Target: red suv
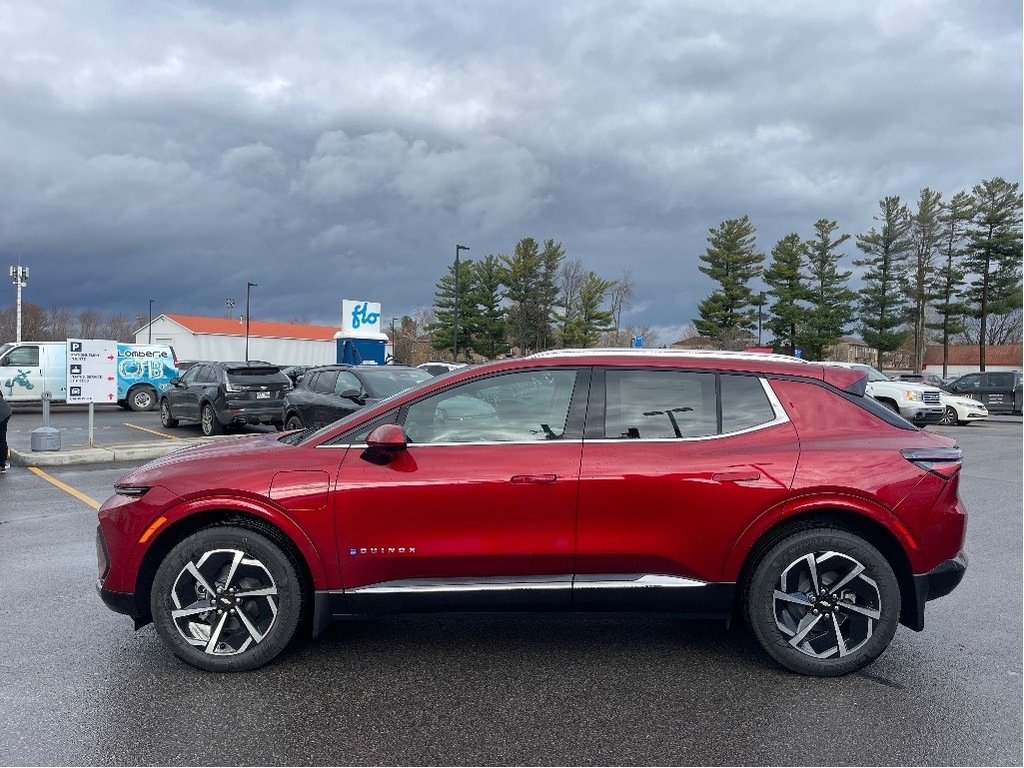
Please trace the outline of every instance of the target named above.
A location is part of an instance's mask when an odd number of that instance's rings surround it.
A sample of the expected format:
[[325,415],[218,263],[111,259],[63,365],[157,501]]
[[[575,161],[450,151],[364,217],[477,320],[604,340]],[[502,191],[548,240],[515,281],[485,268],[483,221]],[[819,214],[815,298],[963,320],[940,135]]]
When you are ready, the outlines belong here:
[[315,432],[255,435],[184,450],[141,467],[121,479],[98,514],[99,592],[109,607],[133,617],[138,628],[151,621],[172,652],[196,667],[218,671],[250,670],[273,659],[307,626],[315,637],[332,621],[356,614],[434,610],[658,610],[704,617],[745,617],[768,654],[789,669],[808,674],[839,675],[861,668],[884,652],[899,623],[922,630],[925,602],[953,591],[964,575],[965,508],[957,496],[961,454],[951,439],[919,430],[865,395],[864,373],[772,355],[656,350],[557,351],[462,369],[366,408]]

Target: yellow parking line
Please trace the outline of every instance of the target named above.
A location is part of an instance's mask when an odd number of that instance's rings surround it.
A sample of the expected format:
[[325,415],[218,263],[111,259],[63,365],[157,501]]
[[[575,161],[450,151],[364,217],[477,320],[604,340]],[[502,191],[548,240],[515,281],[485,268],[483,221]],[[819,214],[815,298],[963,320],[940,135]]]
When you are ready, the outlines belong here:
[[95,510],[99,509],[101,504],[93,499],[50,475],[37,467],[29,466],[28,469],[41,478],[86,504]]
[[129,423],[123,423],[124,426],[136,429],[171,440],[175,440],[180,439],[176,436],[167,434]]

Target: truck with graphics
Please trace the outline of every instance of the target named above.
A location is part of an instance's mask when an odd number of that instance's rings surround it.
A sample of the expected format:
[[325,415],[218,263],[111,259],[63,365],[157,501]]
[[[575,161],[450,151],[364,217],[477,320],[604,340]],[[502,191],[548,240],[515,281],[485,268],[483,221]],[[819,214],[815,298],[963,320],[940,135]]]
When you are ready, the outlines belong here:
[[[67,343],[60,341],[25,341],[9,343],[0,346],[0,389],[7,400],[15,403],[40,401],[43,392],[49,392],[53,402],[65,402],[67,398]],[[177,361],[172,347],[164,345],[117,343],[117,403],[124,408],[139,411],[151,410],[157,405],[159,392],[178,375]]]

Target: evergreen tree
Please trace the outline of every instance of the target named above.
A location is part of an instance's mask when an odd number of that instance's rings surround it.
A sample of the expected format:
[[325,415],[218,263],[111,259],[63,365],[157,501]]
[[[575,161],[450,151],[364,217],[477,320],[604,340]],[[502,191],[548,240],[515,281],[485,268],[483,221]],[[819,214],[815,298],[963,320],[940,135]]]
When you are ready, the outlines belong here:
[[858,295],[847,286],[852,272],[839,270],[839,261],[842,255],[836,250],[851,237],[847,233],[832,238],[839,225],[834,220],[820,219],[814,224],[816,237],[803,244],[807,275],[805,282],[807,307],[802,330],[797,337],[807,359],[822,360],[829,349],[835,346],[841,339],[853,314],[853,305]]
[[707,239],[709,246],[699,258],[703,265],[699,266],[700,271],[719,283],[719,287],[698,306],[700,318],[693,322],[701,335],[715,340],[726,347],[737,347],[749,340],[750,333],[756,326],[756,312],[749,282],[760,274],[764,256],[755,249],[755,229],[746,215],[739,219],[725,220],[717,229],[712,228]]
[[882,366],[883,353],[898,349],[906,335],[902,329],[906,316],[906,299],[903,287],[906,277],[906,263],[911,247],[909,211],[898,196],[888,196],[879,202],[880,215],[875,217],[880,228],[873,227],[868,233],[857,236],[857,246],[865,255],[864,259],[854,261],[854,265],[865,267],[859,306],[859,316],[863,340],[877,351],[879,368]]
[[967,305],[960,299],[967,273],[962,265],[966,228],[973,215],[973,199],[968,193],[960,191],[943,208],[939,218],[942,228],[941,257],[943,262],[936,270],[932,280],[929,298],[938,320],[927,325],[929,329],[938,331],[943,348],[943,378],[948,375],[949,344],[951,337],[964,331],[963,318],[967,312]]
[[797,335],[802,328],[805,320],[806,310],[800,302],[808,300],[810,295],[801,277],[803,246],[798,234],[790,233],[777,242],[772,251],[772,261],[764,271],[763,279],[774,299],[765,327],[773,333],[773,348],[794,356],[798,344]]
[[941,244],[943,229],[941,218],[943,207],[941,193],[925,188],[920,193],[917,210],[911,218],[911,235],[913,243],[908,282],[906,288],[909,310],[908,320],[912,330],[912,368],[916,373],[922,370],[926,341],[927,312],[935,270],[935,258]]
[[979,345],[980,369],[985,371],[987,326],[990,315],[1006,314],[1021,306],[1021,277],[1022,243],[1021,215],[1022,205],[1019,185],[998,177],[981,182],[973,188],[973,196],[976,203],[970,229],[968,253],[966,265],[970,273],[975,276],[966,293],[971,315],[980,321]]
[[563,338],[563,345],[567,347],[592,347],[598,342],[602,334],[611,330],[614,326],[613,311],[601,309],[614,282],[601,278],[595,272],[589,271],[579,287],[578,299],[572,315],[566,322]]
[[534,239],[528,237],[519,241],[516,245],[512,256],[501,255],[501,283],[505,286],[503,298],[508,299],[507,330],[520,355],[548,348],[552,341],[552,319],[558,296],[557,274],[564,252],[561,245],[551,240],[546,241],[542,252]]
[[505,311],[501,304],[502,300],[501,267],[500,259],[493,255],[489,255],[474,265],[469,292],[475,311],[475,322],[472,328],[468,329],[473,349],[492,359],[500,352],[506,350],[505,333]]
[[433,307],[435,317],[434,322],[426,327],[431,336],[431,346],[437,350],[452,350],[454,356],[455,307],[457,294],[459,307],[458,316],[460,347],[460,353],[467,354],[469,334],[466,329],[471,329],[477,321],[476,305],[469,289],[474,271],[474,262],[470,259],[462,259],[460,263],[458,278],[460,283],[456,292],[456,276],[454,263],[449,265],[446,272],[439,280],[435,288],[435,299]]

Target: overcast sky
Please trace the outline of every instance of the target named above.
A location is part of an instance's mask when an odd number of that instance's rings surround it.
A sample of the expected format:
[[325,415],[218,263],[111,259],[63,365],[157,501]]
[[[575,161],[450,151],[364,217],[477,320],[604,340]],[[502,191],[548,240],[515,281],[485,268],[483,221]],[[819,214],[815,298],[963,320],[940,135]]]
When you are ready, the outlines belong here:
[[[912,204],[925,185],[949,195],[996,175],[1020,182],[1022,161],[1022,6],[1013,0],[688,1],[342,2],[8,2],[0,3],[0,250],[6,266],[20,262],[32,270],[24,301],[146,316],[148,310],[224,316],[228,297],[244,312],[246,282],[251,280],[254,319],[339,324],[341,298],[380,301],[385,321],[433,303],[433,288],[461,242],[471,258],[510,253],[519,238],[552,239],[607,279],[631,273],[636,299],[623,321],[654,326],[669,343],[716,285],[696,270],[709,228],[732,216],[750,215],[763,253],[789,231],[810,237],[814,220],[828,217],[853,236],[870,228],[881,197],[896,193]],[[13,306],[15,290],[7,281],[0,307]],[[860,255],[851,241],[843,264]]]

